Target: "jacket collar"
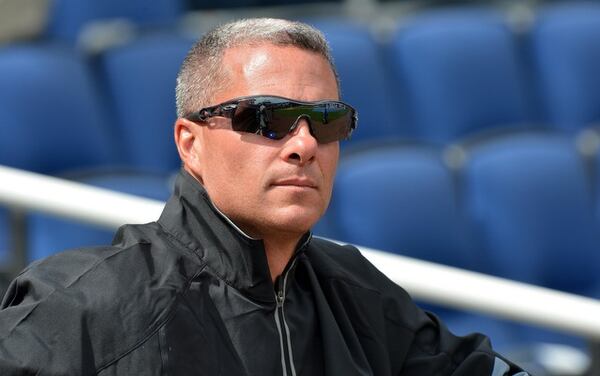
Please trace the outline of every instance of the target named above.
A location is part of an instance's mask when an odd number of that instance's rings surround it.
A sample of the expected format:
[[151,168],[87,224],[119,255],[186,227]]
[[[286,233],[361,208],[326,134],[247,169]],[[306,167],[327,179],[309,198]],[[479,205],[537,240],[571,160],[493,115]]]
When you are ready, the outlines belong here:
[[[183,168],[178,175],[175,184],[174,191],[158,221],[163,228],[185,246],[197,253],[204,263],[220,278],[249,297],[264,302],[274,302],[274,289],[262,240],[249,237],[230,220],[214,206],[203,186]],[[311,234],[307,233],[303,237],[294,257],[304,250],[311,238]]]

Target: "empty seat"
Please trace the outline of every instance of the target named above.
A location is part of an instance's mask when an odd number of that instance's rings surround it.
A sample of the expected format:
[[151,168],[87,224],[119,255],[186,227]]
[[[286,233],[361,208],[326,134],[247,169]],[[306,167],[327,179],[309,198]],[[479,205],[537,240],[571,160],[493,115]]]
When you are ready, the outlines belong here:
[[469,160],[464,170],[465,197],[467,201],[467,207],[477,232],[481,237],[481,245],[486,252],[497,275],[509,278],[571,292],[583,294],[598,280],[597,267],[600,263],[600,253],[596,251],[600,242],[600,235],[595,226],[591,191],[585,168],[571,139],[552,134],[521,134],[489,141],[471,148]]
[[[5,48],[0,53],[0,68],[3,73],[0,77],[0,129],[0,164],[47,174],[66,176],[80,176],[85,172],[93,184],[97,179],[120,179],[116,188],[142,194],[154,183],[148,180],[141,184],[142,178],[122,175],[110,178],[115,166],[122,162],[119,143],[108,125],[107,116],[87,66],[81,56],[69,49],[45,45],[41,46],[24,46]],[[51,248],[53,244],[49,236],[61,236],[61,242],[73,241],[84,237],[72,228],[68,231],[59,231],[57,227],[42,221],[42,225],[30,224],[31,231],[29,241],[33,251],[33,259],[49,253],[37,250]],[[8,233],[0,238],[10,239],[7,226],[0,228]],[[0,247],[11,251],[11,245],[9,241]],[[105,172],[94,179],[101,170]]]
[[90,72],[83,58],[70,49],[46,45],[6,47],[0,51],[0,121],[0,164],[43,173],[54,174],[68,170],[83,169],[114,164],[119,161],[119,152],[111,137],[106,114],[101,102]]
[[[487,255],[492,273],[507,278],[583,295],[594,295],[594,287],[599,281],[597,268],[600,263],[600,254],[596,251],[600,243],[600,237],[594,219],[589,176],[571,138],[551,133],[522,133],[493,139],[471,146],[468,160],[464,169],[464,180],[466,207],[472,219],[475,232],[479,235],[481,251]],[[561,343],[584,348],[584,340],[580,338],[525,325],[515,325],[513,330],[517,331],[523,342],[535,347],[541,342]]]
[[76,41],[81,31],[91,22],[118,19],[124,19],[141,26],[163,26],[175,23],[185,9],[183,0],[155,0],[151,1],[137,0],[122,1],[116,0],[88,0],[84,1],[74,0],[54,0],[51,8],[48,29],[48,36],[69,41]]
[[600,64],[600,3],[566,3],[547,7],[539,12],[531,33],[531,50],[539,80],[539,92],[547,120],[561,130],[576,131],[591,124],[600,122],[600,76],[597,71]]
[[226,2],[215,0],[188,0],[192,9],[198,9],[202,10],[211,9],[221,9],[236,8],[257,7],[261,5],[261,0],[231,0]]
[[389,146],[371,149],[350,154],[341,161],[328,214],[336,225],[336,231],[342,240],[391,252],[462,267],[477,268],[477,263],[467,251],[468,237],[455,201],[455,193],[451,174],[444,166],[438,150],[422,146]]
[[392,39],[390,55],[398,74],[406,84],[407,97],[396,100],[406,101],[414,111],[415,126],[414,133],[418,138],[444,143],[460,137],[493,128],[519,126],[530,121],[528,111],[528,100],[513,36],[500,15],[490,10],[457,8],[452,10],[434,11],[420,14],[400,27]]
[[[82,58],[71,50],[47,45],[24,45],[4,48],[0,50],[0,149],[0,164],[47,174],[56,174],[71,170],[94,168],[113,164],[117,159],[118,151],[112,144],[106,124],[106,117],[89,72]],[[7,253],[13,248],[6,211],[2,210],[0,214],[5,225],[0,227],[0,248],[6,255],[6,261],[11,257]]]
[[192,43],[191,39],[169,34],[161,34],[144,37],[124,46],[118,47],[105,51],[101,58],[101,68],[107,93],[115,112],[117,132],[126,151],[128,164],[134,168],[158,172],[168,172],[179,168],[180,162],[173,139],[173,126],[176,118],[175,97],[176,77],[181,63]]
[[339,20],[316,20],[312,23],[324,33],[331,46],[332,53],[341,83],[341,99],[352,105],[358,110],[359,118],[359,126],[352,136],[351,143],[369,139],[382,139],[392,136],[401,136],[407,134],[406,121],[402,117],[401,106],[395,105],[393,99],[393,90],[392,85],[379,44],[374,38],[369,29],[360,25]]
[[[462,215],[457,206],[453,178],[443,163],[438,149],[417,145],[389,144],[381,147],[352,152],[341,161],[327,218],[336,228],[332,234],[340,240],[417,258],[469,269],[486,270],[476,248],[471,247],[470,236]],[[518,340],[504,322],[474,314],[469,314],[427,304],[425,308],[441,316],[451,329],[462,335],[477,331],[489,334],[496,346],[506,347]],[[422,277],[435,279],[436,275]]]
[[[298,6],[308,4],[320,3],[322,0],[229,0],[225,2],[216,0],[189,0],[190,6],[194,9],[199,9],[203,10],[208,9],[218,9],[241,8],[289,5],[294,5]],[[342,0],[328,0],[328,2],[339,2]]]
[[[67,249],[86,246],[94,246],[111,244],[115,231],[91,225],[41,214],[35,214],[30,216],[28,224],[29,236],[28,240],[29,248],[29,261],[36,260]],[[97,173],[79,176],[74,180],[99,187],[158,200],[166,201],[171,193],[170,180],[162,175],[149,174],[127,171],[125,172],[111,172],[103,174]]]

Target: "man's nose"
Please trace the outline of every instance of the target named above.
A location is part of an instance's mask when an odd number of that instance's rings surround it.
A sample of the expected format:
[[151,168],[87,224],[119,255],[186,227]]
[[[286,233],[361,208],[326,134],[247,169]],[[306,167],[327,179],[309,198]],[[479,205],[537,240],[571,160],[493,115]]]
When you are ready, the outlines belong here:
[[312,162],[315,158],[318,147],[318,143],[312,134],[310,128],[310,124],[306,118],[299,119],[296,127],[292,131],[282,150],[282,156],[286,161],[297,164],[303,165],[307,163]]

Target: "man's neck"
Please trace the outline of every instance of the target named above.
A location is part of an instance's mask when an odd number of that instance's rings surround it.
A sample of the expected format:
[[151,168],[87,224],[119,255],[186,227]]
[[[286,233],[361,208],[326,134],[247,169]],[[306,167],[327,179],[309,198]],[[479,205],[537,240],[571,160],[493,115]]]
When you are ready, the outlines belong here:
[[281,275],[295,252],[300,237],[292,237],[294,238],[279,239],[265,238],[263,239],[265,251],[271,276],[273,282],[277,277]]

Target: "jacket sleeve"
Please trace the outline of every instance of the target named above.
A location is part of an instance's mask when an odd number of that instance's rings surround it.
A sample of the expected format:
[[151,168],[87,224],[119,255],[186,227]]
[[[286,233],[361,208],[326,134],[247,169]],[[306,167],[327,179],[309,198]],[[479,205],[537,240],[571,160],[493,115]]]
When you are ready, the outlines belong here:
[[82,329],[84,315],[77,309],[78,304],[73,298],[61,292],[57,285],[30,269],[18,276],[10,285],[3,299],[0,311],[0,375],[7,376],[87,374],[95,374],[93,359],[84,360],[89,346]]
[[386,323],[387,346],[394,376],[407,376],[441,375],[446,376],[527,376],[527,373],[498,354],[492,349],[489,339],[480,333],[459,337],[451,333],[442,321],[432,314],[425,312],[417,306],[406,291],[385,276],[367,260],[361,256],[355,248],[346,246],[346,253],[355,252],[356,257],[361,257],[360,273],[355,275],[359,283],[379,292],[382,298]]
[[428,375],[471,376],[528,376],[529,374],[507,360],[493,350],[488,338],[481,334],[473,334],[463,337],[458,337],[452,334],[438,318],[430,314],[424,314],[425,318],[416,333],[401,375],[405,376]]

